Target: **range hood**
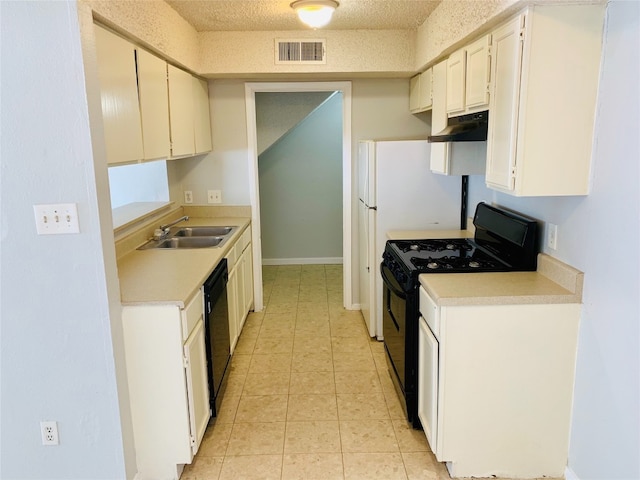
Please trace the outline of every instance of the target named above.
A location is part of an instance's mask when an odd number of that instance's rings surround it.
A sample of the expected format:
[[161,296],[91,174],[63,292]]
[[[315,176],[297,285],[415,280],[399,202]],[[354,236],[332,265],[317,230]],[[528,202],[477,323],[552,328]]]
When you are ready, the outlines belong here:
[[467,142],[486,141],[488,128],[488,110],[480,112],[449,118],[447,127],[443,130],[435,135],[427,137],[429,142]]

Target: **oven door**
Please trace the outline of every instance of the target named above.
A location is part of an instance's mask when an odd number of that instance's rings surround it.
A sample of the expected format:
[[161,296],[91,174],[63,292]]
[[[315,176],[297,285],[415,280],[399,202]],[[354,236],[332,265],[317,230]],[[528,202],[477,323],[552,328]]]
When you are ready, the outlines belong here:
[[394,277],[392,272],[383,264],[381,264],[381,274],[383,281],[383,331],[385,348],[389,359],[394,370],[403,395],[406,395],[405,375],[406,343],[406,322],[407,296],[399,284]]

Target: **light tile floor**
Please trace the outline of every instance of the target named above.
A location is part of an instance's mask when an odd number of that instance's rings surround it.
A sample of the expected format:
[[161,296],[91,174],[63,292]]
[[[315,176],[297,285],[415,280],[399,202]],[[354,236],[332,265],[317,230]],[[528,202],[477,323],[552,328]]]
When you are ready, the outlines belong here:
[[299,479],[312,480],[348,479],[403,479],[442,480],[450,478],[444,466],[436,461],[421,430],[413,430],[407,422],[387,370],[382,343],[369,338],[360,311],[348,311],[343,308],[342,267],[338,265],[263,267],[265,311],[249,315],[233,355],[227,388],[219,416],[210,423],[194,463],[185,467],[181,480]]

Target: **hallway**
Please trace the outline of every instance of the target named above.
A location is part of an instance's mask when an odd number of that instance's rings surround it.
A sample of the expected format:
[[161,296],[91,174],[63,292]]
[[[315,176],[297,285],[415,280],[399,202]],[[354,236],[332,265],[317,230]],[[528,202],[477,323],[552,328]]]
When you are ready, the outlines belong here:
[[407,479],[436,480],[449,478],[446,468],[437,462],[431,453],[423,432],[411,429],[407,423],[386,367],[383,344],[369,338],[360,311],[345,311],[342,306],[342,265],[292,265],[263,267],[265,311],[249,315],[233,355],[230,374],[220,414],[209,426],[193,464],[185,467],[182,480],[253,479]]

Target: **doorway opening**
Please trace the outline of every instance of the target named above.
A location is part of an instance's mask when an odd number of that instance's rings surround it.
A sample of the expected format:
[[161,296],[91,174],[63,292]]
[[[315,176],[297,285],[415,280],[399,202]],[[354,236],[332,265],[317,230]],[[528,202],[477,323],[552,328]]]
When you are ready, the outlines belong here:
[[342,97],[342,143],[341,147],[342,189],[342,243],[344,307],[348,308],[352,305],[351,290],[352,271],[351,266],[351,196],[352,171],[351,150],[351,82],[285,82],[281,83],[245,83],[245,96],[249,158],[250,201],[252,214],[252,243],[254,263],[254,296],[256,312],[262,310],[264,306],[262,283],[262,266],[263,262],[260,193],[259,187],[258,144],[256,113],[256,93],[265,92],[280,92],[284,93],[303,92],[339,92]]

